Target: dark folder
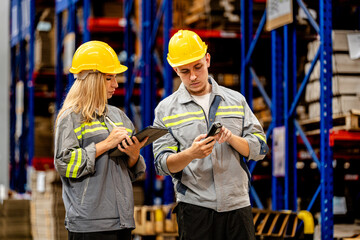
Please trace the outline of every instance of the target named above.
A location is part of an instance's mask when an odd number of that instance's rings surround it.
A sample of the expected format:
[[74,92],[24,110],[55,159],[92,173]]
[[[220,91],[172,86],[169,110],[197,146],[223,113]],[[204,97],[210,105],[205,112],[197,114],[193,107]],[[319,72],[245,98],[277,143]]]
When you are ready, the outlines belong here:
[[[144,147],[150,144],[156,140],[169,132],[167,128],[164,128],[152,126],[148,126],[142,130],[131,137],[135,136],[140,142],[144,140],[148,135],[149,137],[149,138],[143,147]],[[123,151],[122,153],[117,147],[112,150],[110,150],[110,156],[120,156],[124,155]]]

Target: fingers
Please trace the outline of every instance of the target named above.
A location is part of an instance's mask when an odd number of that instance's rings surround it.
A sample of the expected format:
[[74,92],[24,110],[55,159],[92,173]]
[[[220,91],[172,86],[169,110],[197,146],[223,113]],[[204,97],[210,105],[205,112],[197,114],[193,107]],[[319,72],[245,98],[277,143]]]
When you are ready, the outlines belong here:
[[201,142],[206,145],[213,143],[212,145],[214,145],[216,141],[216,138],[214,137],[208,137],[206,138]]
[[127,135],[126,136],[121,142],[123,149],[126,149],[131,146],[135,144],[134,143],[131,138]]
[[223,128],[222,132],[221,130],[221,135],[219,136],[218,141],[220,144],[225,142],[231,138],[232,134],[232,132],[228,129],[224,127]]
[[208,135],[205,134],[201,134],[195,138],[194,141],[194,142],[198,142],[203,139]]

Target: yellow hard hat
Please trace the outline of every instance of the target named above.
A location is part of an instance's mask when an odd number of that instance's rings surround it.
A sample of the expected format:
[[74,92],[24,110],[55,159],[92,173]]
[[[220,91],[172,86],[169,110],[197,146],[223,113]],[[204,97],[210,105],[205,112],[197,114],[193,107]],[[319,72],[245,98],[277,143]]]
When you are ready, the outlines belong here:
[[184,65],[198,60],[204,57],[207,51],[207,46],[196,33],[188,30],[180,30],[173,35],[169,42],[167,59],[169,63],[172,67],[176,67]]
[[128,67],[121,65],[116,53],[109,45],[103,42],[99,41],[90,41],[81,45],[76,51],[73,57],[72,62],[72,66],[69,71],[74,74],[77,74],[85,70],[91,70],[109,74],[118,74],[126,71]]

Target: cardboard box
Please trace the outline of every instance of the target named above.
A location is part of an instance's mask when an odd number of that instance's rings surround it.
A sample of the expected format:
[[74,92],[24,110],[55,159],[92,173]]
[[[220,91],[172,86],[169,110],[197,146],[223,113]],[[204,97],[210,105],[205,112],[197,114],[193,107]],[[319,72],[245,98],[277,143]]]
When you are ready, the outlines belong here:
[[[360,78],[357,76],[339,75],[337,75],[333,77],[332,82],[332,88],[333,96],[346,95],[360,95]],[[314,80],[316,81],[309,82],[306,87],[305,94],[305,100],[308,104],[309,103],[320,100],[320,80]]]
[[[332,100],[332,108],[333,114],[342,114],[348,112],[353,109],[360,109],[360,97],[358,96],[337,96],[339,97],[334,97]],[[320,116],[320,102],[316,102],[309,104],[308,111],[309,115],[309,119],[312,119]]]

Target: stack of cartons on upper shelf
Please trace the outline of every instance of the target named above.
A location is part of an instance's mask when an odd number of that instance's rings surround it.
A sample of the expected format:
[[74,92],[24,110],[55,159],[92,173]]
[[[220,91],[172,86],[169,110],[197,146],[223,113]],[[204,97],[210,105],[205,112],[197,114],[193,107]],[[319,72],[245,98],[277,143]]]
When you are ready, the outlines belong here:
[[[332,89],[332,108],[334,116],[345,115],[360,110],[360,60],[358,59],[354,60],[350,59],[347,34],[357,33],[356,32],[347,30],[333,30],[333,54],[332,58],[333,60],[332,64],[333,68]],[[320,118],[320,70],[320,61],[317,61],[306,88],[305,95],[305,100],[308,111],[308,119]],[[308,53],[307,57],[309,62],[305,66],[305,71],[307,73],[320,44],[319,40],[310,42],[308,46]]]
[[55,170],[39,171],[34,170],[31,175],[31,179],[32,199],[30,204],[31,208],[31,216],[32,234],[34,240],[67,240],[67,232],[64,225],[65,214],[65,210],[62,198],[62,187],[59,174]]
[[235,0],[197,0],[198,1],[193,1],[189,9],[186,13],[185,23],[188,27],[202,29],[210,29],[233,30],[239,30],[240,24],[240,2]]
[[54,71],[55,65],[55,28],[54,24],[55,14],[53,8],[46,8],[41,14],[39,21],[36,27],[35,36],[35,71]]

